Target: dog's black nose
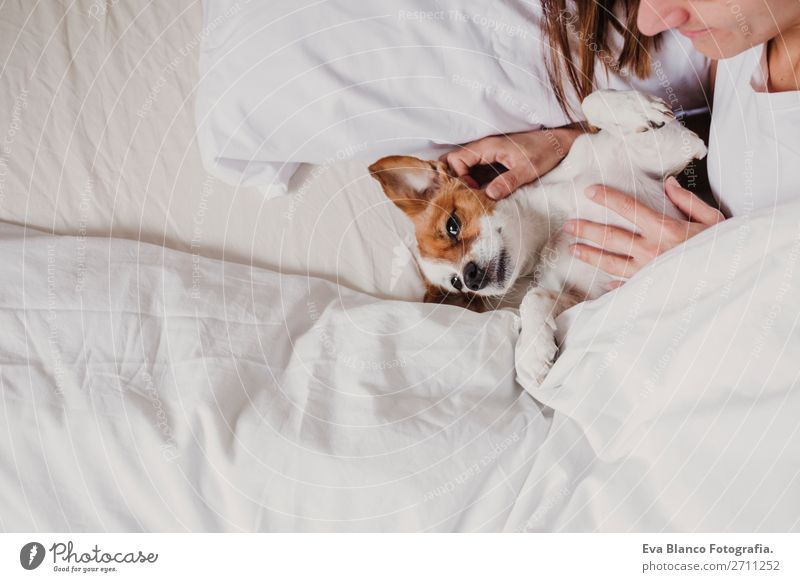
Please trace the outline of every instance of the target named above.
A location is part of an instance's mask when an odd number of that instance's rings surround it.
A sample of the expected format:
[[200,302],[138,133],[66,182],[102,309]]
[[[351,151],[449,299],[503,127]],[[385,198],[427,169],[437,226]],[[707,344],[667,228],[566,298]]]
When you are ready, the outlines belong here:
[[485,287],[488,282],[486,275],[486,270],[482,269],[474,262],[469,262],[465,267],[463,273],[463,280],[468,289],[473,291],[477,291]]

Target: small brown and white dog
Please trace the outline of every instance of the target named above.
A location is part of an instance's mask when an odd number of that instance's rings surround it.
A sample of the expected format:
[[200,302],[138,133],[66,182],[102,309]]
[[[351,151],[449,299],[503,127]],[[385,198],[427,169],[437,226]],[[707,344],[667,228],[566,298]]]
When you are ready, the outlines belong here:
[[664,194],[663,180],[682,171],[691,160],[703,158],[707,149],[700,138],[680,124],[664,101],[633,91],[596,91],[584,100],[582,107],[587,122],[601,131],[579,136],[560,165],[539,180],[521,188],[504,200],[496,201],[450,174],[445,163],[404,156],[389,156],[381,159],[369,167],[371,175],[380,182],[387,197],[403,210],[415,225],[419,264],[427,289],[425,300],[452,303],[479,310],[498,305],[518,304],[523,325],[520,342],[542,360],[539,381],[549,368],[556,351],[553,335],[555,316],[581,300],[596,298],[606,292],[613,277],[572,257],[568,247],[579,239],[561,230],[566,219],[580,218],[637,231],[631,223],[585,197],[585,188],[598,182],[631,194],[651,208],[677,218],[683,216]]

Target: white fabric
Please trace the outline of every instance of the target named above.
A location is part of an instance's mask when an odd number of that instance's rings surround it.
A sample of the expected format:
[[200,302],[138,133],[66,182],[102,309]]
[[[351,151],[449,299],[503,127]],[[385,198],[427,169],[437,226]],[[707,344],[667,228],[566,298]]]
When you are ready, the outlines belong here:
[[361,161],[302,168],[293,177],[290,196],[268,201],[256,188],[228,186],[204,171],[195,137],[193,91],[198,81],[197,55],[202,36],[202,7],[199,0],[137,1],[114,2],[108,9],[94,0],[82,0],[64,5],[17,0],[3,4],[0,26],[0,63],[5,63],[0,91],[0,109],[8,114],[0,118],[0,219],[61,234],[123,237],[288,273],[321,277],[379,297],[417,300],[425,294],[412,253],[414,242],[404,216],[395,211]]
[[787,201],[800,198],[800,91],[771,93],[767,91],[767,69],[763,45],[759,45],[732,58],[719,61],[716,77],[708,160],[709,179],[712,191],[726,215],[738,215],[762,208],[770,208]]
[[[663,258],[664,273],[646,288],[639,280],[574,313],[577,320],[541,399],[559,411],[545,413],[511,380],[516,319],[513,313],[486,315],[375,299],[419,300],[423,291],[411,253],[411,231],[358,162],[303,168],[292,178],[291,196],[269,201],[254,189],[228,187],[204,173],[194,135],[192,92],[197,83],[196,52],[203,35],[201,5],[195,0],[51,3],[5,2],[0,20],[0,110],[0,219],[78,238],[51,238],[2,226],[0,299],[0,527],[3,531],[364,530],[634,529],[797,530],[796,430],[797,389],[787,388],[785,362],[772,362],[778,352],[795,362],[796,338],[785,341],[796,318],[786,248],[795,244],[794,211],[732,224],[691,243],[693,251]],[[610,456],[601,445],[629,408],[633,379],[656,371],[666,393],[677,393],[631,456]],[[670,349],[688,337],[711,345],[762,346],[739,386],[726,379],[741,367],[712,367],[713,355],[688,342],[685,352]],[[691,330],[681,333],[687,305],[677,282],[695,280],[709,269],[707,292],[724,296],[693,311]],[[362,373],[358,362],[392,362],[400,353],[419,354],[404,365]],[[700,376],[697,407],[687,409],[687,369]],[[267,341],[294,333],[296,357],[284,341]],[[445,378],[439,370],[452,361],[462,368]],[[764,397],[751,390],[754,375],[762,379]],[[624,452],[625,439],[614,438],[608,446]],[[312,378],[336,379],[336,391]],[[642,435],[636,416],[629,431]],[[315,300],[316,326],[307,299]],[[476,384],[463,382],[474,371]]]
[[253,269],[130,241],[45,236],[19,227],[0,224],[0,338],[3,435],[0,444],[0,510],[2,529],[18,531],[229,531],[502,530],[549,424],[537,404],[514,384],[513,357],[519,319],[510,311],[483,316],[455,308],[418,303],[381,301],[323,281]]
[[542,386],[529,391],[538,400],[554,410],[553,423],[529,479],[530,490],[517,503],[518,512],[509,523],[530,516],[525,529],[532,531],[797,531],[800,527],[800,426],[796,421],[800,402],[800,302],[796,301],[800,278],[800,201],[730,220],[660,257],[618,290],[565,313],[557,322],[562,330],[568,327],[561,355]]
[[[548,48],[541,29],[541,5],[524,0],[507,0],[488,4],[481,0],[443,0],[432,4],[427,0],[361,2],[304,0],[273,0],[243,4],[238,0],[206,0],[205,5],[205,37],[200,59],[201,77],[197,98],[198,138],[207,169],[227,182],[267,186],[282,183],[275,173],[287,162],[325,163],[350,157],[371,162],[385,155],[411,153],[434,158],[454,145],[490,135],[565,125],[568,120],[556,102],[544,65]],[[684,37],[668,34],[654,57],[657,65],[651,78],[643,81],[628,76],[623,70],[608,77],[598,72],[598,88],[638,88],[665,98],[676,110],[703,106],[702,86],[707,76],[707,62]]]
[[512,380],[518,317],[509,311],[479,315],[452,307],[375,300],[320,281],[219,262],[132,241],[51,237],[9,225],[0,226],[0,337],[2,404],[6,438],[0,441],[0,505],[4,530],[139,531],[403,531],[438,530],[782,531],[800,528],[800,449],[798,441],[800,306],[792,300],[800,271],[800,207],[795,205],[745,221],[737,218],[668,254],[619,290],[577,310],[561,355],[544,384],[527,395]]

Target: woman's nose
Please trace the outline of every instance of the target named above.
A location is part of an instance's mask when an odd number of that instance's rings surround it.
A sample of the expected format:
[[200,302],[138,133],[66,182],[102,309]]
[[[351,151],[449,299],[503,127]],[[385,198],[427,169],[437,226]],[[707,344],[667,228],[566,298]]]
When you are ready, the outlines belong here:
[[681,26],[689,20],[690,14],[686,6],[686,0],[640,0],[637,23],[640,32],[648,36],[653,36],[663,31]]

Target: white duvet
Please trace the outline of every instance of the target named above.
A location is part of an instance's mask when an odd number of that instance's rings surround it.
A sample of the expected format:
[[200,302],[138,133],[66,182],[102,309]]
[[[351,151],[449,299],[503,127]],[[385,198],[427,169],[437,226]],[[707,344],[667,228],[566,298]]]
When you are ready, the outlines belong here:
[[10,530],[221,531],[498,530],[504,528],[548,425],[537,404],[515,385],[513,359],[518,320],[511,311],[485,315],[424,304],[383,301],[319,280],[255,270],[127,241],[47,237],[5,224],[0,231],[0,298],[2,414],[6,436],[1,440],[0,503],[3,527]]
[[[555,410],[554,421],[532,473],[534,519],[530,526],[533,530],[716,531],[797,531],[800,527],[800,371],[800,264],[800,202],[731,220],[663,256],[616,292],[567,312],[558,321],[565,340],[562,354],[542,386],[530,392],[539,402]],[[549,510],[541,516],[544,500]]]
[[6,530],[226,530],[307,531],[794,530],[800,517],[797,363],[800,352],[796,263],[800,255],[800,205],[730,222],[668,254],[618,291],[566,313],[559,321],[566,334],[563,352],[544,384],[528,393],[515,383],[514,353],[520,322],[512,310],[479,315],[453,307],[378,300],[323,281],[231,265],[129,241],[52,237],[6,225],[0,231],[0,298],[2,411],[8,434],[1,444],[0,503]]

